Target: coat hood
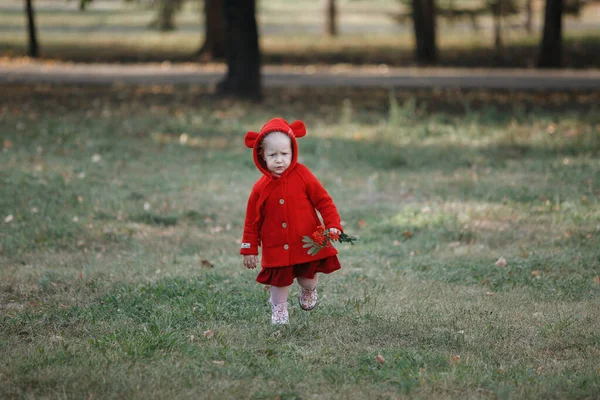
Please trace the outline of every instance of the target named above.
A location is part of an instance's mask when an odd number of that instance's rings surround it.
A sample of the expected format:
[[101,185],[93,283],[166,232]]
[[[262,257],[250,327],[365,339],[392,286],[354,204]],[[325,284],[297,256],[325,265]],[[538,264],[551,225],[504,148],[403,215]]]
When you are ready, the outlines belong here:
[[259,132],[247,132],[245,138],[245,145],[252,149],[254,161],[258,169],[265,175],[269,177],[273,176],[271,172],[266,168],[266,164],[259,153],[262,141],[266,135],[272,132],[281,132],[288,135],[291,139],[292,153],[292,160],[289,166],[282,176],[286,175],[290,171],[294,168],[297,162],[298,154],[298,148],[296,138],[302,137],[306,135],[306,128],[303,122],[298,120],[290,124],[285,120],[281,118],[273,118],[264,125]]

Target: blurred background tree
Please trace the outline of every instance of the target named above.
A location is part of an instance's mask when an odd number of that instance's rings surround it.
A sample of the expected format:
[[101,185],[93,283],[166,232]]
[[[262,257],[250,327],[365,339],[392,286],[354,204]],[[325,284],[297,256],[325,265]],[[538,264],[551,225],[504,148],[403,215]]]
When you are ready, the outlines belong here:
[[31,0],[26,0],[25,8],[27,17],[28,25],[28,53],[30,57],[35,58],[39,57],[39,48],[37,36],[37,32],[35,24],[35,17],[33,5]]
[[[413,59],[417,65],[449,65],[463,66],[455,51],[443,50],[449,31],[458,32],[471,25],[477,41],[489,35],[490,44],[485,56],[477,54],[477,47],[472,48],[468,66],[505,66],[522,65],[523,53],[529,60],[537,53],[536,60],[526,65],[544,68],[563,67],[563,20],[565,15],[579,15],[586,2],[582,0],[397,0],[367,2],[359,0],[314,0],[301,4],[286,0],[258,4],[254,1],[241,3],[233,0],[94,0],[93,3],[116,10],[115,3],[132,3],[128,10],[142,10],[154,13],[146,26],[169,35],[179,30],[178,22],[185,21],[185,30],[193,30],[203,42],[186,56],[189,61],[226,60],[228,75],[219,86],[221,92],[259,95],[261,54],[257,21],[257,6],[278,10],[277,19],[261,20],[261,27],[267,34],[267,45],[275,39],[282,43],[281,49],[274,52],[270,47],[267,57],[268,63],[309,63],[313,62],[386,63],[391,60],[392,65],[404,65],[412,63],[403,56],[395,56],[406,51],[397,43],[395,49],[384,43],[360,38],[351,53],[344,49],[350,35],[380,28],[373,24],[361,27],[354,19],[351,23],[345,18],[356,18],[360,21],[369,21],[372,15],[384,13],[390,14],[391,4],[399,4],[402,10],[391,14],[398,25],[397,36],[405,38],[404,32],[412,30],[413,42]],[[25,0],[27,22],[27,55],[37,57],[41,54],[33,0]],[[517,28],[531,36],[516,47],[508,35]],[[359,3],[364,13],[351,15],[339,11]],[[303,54],[298,46],[289,53],[287,46],[292,44],[291,40],[308,43]],[[322,35],[324,41],[312,40],[307,26],[316,27],[315,36]],[[84,11],[93,0],[77,0],[80,9]],[[318,50],[322,43],[327,43],[329,53],[324,57]],[[129,21],[124,16],[122,28],[128,29]],[[539,42],[536,36],[536,25],[540,26]],[[439,34],[442,34],[442,53],[440,54]],[[41,0],[46,10],[51,2]],[[387,26],[388,38],[393,36],[392,30]],[[117,31],[113,35],[125,34],[129,30]],[[196,22],[190,21],[189,15],[196,15]],[[340,22],[347,28],[351,31],[340,29]],[[574,49],[571,45],[568,52],[571,57]],[[451,28],[456,23],[459,29]],[[140,42],[146,40],[139,35]],[[125,60],[132,57],[127,53]],[[195,22],[198,30],[192,27]],[[287,29],[296,31],[290,34]]]

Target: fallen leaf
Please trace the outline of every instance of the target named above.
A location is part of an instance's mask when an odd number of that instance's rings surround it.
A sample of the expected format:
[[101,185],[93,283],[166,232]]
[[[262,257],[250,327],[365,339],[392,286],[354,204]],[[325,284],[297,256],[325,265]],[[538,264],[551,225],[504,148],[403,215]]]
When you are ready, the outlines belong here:
[[92,161],[93,163],[97,163],[101,161],[101,156],[98,154],[94,154],[92,157]]
[[403,232],[403,236],[406,238],[410,238],[413,237],[413,233],[410,231],[407,230]]
[[214,265],[207,260],[202,260],[201,262],[201,266],[205,268],[214,268]]
[[220,232],[224,230],[223,229],[221,226],[213,226],[215,227],[210,227],[209,231],[210,231],[211,234],[221,233]]
[[401,244],[398,240],[394,240],[393,245],[395,246],[399,246]]
[[459,355],[452,355],[450,358],[450,364],[456,364],[460,363],[461,359],[461,356]]
[[600,276],[596,276],[593,278],[593,282],[596,284],[599,284],[600,286]]
[[507,264],[507,262],[505,258],[504,257],[500,257],[496,262],[495,265],[498,267],[505,267]]
[[207,338],[212,338],[214,335],[214,331],[212,330],[208,330],[203,332],[203,336]]
[[536,374],[538,374],[538,375],[542,373],[544,369],[544,367],[542,366],[538,367],[536,370]]
[[363,219],[362,219],[358,221],[358,227],[362,229],[363,228],[367,225],[367,222]]
[[385,363],[385,358],[380,354],[379,353],[376,357],[376,361],[381,365]]
[[533,270],[531,273],[532,276],[535,277],[539,277],[540,274],[539,273],[537,270]]
[[10,223],[14,219],[13,215],[9,215],[5,217],[4,222],[6,223]]
[[4,150],[8,150],[8,149],[12,148],[13,144],[11,140],[7,139],[6,138],[3,142],[3,148]]
[[213,360],[212,362],[217,365],[220,365],[221,366],[225,364],[225,361],[219,360]]
[[488,296],[493,296],[494,294],[494,292],[486,292],[485,295]]

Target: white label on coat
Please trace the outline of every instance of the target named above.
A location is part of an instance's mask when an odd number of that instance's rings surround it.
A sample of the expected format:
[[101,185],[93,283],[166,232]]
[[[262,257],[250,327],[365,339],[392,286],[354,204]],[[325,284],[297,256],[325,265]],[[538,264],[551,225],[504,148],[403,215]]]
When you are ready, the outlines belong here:
[[251,248],[251,244],[249,243],[242,243],[241,246],[242,249],[247,249]]

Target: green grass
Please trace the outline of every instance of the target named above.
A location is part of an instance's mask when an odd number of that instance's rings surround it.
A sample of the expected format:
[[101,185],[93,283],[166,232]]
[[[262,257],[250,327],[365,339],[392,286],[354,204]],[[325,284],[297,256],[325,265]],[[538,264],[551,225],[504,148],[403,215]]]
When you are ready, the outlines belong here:
[[[600,122],[595,93],[403,92],[332,90],[267,90],[265,102],[258,105],[211,98],[203,88],[170,86],[103,88],[6,86],[0,95],[0,126],[4,150],[0,152],[0,373],[0,398],[101,398],[249,398],[254,399],[357,398],[597,398],[600,394],[600,206]],[[319,177],[335,200],[349,234],[361,237],[357,245],[339,248],[343,269],[320,280],[321,304],[311,313],[302,312],[291,296],[291,323],[285,328],[271,327],[267,292],[242,265],[238,251],[247,195],[258,173],[242,140],[246,130],[256,130],[271,116],[306,120],[309,135],[299,140],[302,161]],[[494,265],[501,256],[507,266]]]

